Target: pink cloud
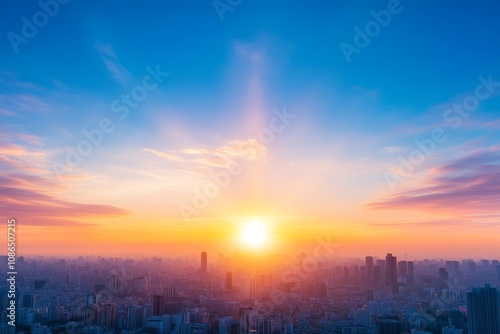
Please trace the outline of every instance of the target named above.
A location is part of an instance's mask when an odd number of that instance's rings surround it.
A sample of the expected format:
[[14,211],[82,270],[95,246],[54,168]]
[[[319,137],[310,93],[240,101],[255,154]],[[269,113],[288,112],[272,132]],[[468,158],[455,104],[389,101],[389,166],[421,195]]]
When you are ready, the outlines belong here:
[[462,158],[453,160],[448,163],[433,167],[425,179],[421,180],[415,188],[386,197],[367,205],[370,209],[381,210],[421,210],[448,214],[473,215],[479,212],[493,214],[500,218],[499,204],[500,200],[500,147],[494,147],[473,152]]

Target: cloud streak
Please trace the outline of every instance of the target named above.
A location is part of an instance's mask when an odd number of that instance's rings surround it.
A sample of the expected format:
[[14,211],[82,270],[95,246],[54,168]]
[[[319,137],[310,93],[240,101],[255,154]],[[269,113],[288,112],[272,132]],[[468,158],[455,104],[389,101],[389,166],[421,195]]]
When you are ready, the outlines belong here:
[[154,149],[146,148],[143,150],[145,151],[173,162],[185,164],[194,164],[209,167],[222,168],[226,168],[235,160],[239,159],[249,161],[258,160],[264,158],[267,153],[267,147],[255,139],[238,140],[229,141],[215,148],[208,148],[204,147],[198,148],[187,148],[179,151],[167,152],[162,152]]
[[98,52],[105,67],[111,76],[120,84],[125,85],[130,81],[131,76],[127,69],[119,62],[115,53],[111,45],[107,44],[98,43],[94,45],[95,50]]
[[40,177],[23,175],[13,175],[0,177],[0,196],[1,202],[0,207],[2,212],[8,216],[12,216],[17,217],[23,220],[23,224],[28,225],[48,226],[57,225],[87,225],[77,221],[90,218],[117,217],[128,215],[127,211],[110,205],[77,203],[59,199],[54,196],[45,194],[46,189],[53,189],[58,187],[52,182]]
[[[108,217],[119,217],[129,214],[126,210],[109,205],[79,203],[58,198],[57,191],[67,190],[65,184],[55,179],[48,178],[44,175],[50,175],[45,168],[48,166],[49,153],[29,146],[41,144],[41,138],[34,136],[22,134],[17,135],[7,132],[5,136],[12,140],[9,144],[0,142],[0,210],[4,216],[12,216],[22,220],[24,225],[51,226],[61,226],[90,225],[84,220]],[[23,144],[11,143],[15,139]]]
[[368,208],[376,210],[422,210],[453,215],[477,215],[478,213],[494,215],[500,218],[500,209],[498,205],[500,201],[500,147],[487,148],[472,152],[463,157],[435,167],[428,171],[425,178],[418,182],[413,189],[397,193],[368,204]]

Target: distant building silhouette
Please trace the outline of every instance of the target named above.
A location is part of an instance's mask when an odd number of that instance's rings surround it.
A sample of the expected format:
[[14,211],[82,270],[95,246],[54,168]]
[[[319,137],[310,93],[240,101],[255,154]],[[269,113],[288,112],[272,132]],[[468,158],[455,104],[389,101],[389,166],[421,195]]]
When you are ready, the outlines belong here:
[[401,277],[406,277],[408,270],[408,262],[403,260],[398,263],[398,276]]
[[447,270],[443,267],[441,267],[440,269],[439,267],[438,282],[438,288],[441,290],[447,288],[448,288],[448,274]]
[[152,308],[153,316],[157,316],[163,314],[164,312],[164,303],[165,305],[164,296],[162,295],[153,295],[152,306]]
[[386,269],[386,264],[385,260],[381,259],[380,259],[376,261],[376,266],[380,269],[377,269],[377,275],[375,275],[375,268],[374,271],[374,276],[378,276],[378,271],[380,271],[380,277],[375,277],[375,280],[380,282],[385,281]]
[[390,288],[392,293],[396,294],[398,293],[397,274],[397,258],[395,257],[390,253],[388,253],[386,257],[386,262],[385,266],[386,268],[386,283]]
[[366,272],[367,280],[369,281],[373,281],[374,277],[373,269],[374,267],[374,258],[371,256],[367,256],[365,259]]
[[251,278],[245,277],[244,280],[243,293],[243,297],[246,299],[255,299],[256,295],[256,282],[255,278]]
[[379,318],[378,322],[377,323],[378,334],[401,334],[402,330],[402,325],[401,321],[399,321],[393,318]]
[[467,293],[468,325],[468,334],[500,334],[500,322],[499,295],[496,289],[487,284],[484,288],[475,289],[471,292]]
[[407,276],[406,280],[407,284],[413,284],[414,282],[414,263],[412,261],[408,261],[408,267]]
[[274,320],[272,319],[260,319],[257,326],[257,334],[272,334],[274,331]]
[[35,295],[30,293],[26,293],[28,294],[23,294],[23,300],[22,298],[24,308],[35,308]]
[[207,254],[206,252],[202,252],[201,255],[201,272],[206,273],[207,271]]
[[225,286],[226,290],[232,290],[232,273],[231,271],[227,271],[226,273],[226,277]]
[[497,265],[496,267],[496,271],[497,287],[499,287],[500,289],[500,265]]
[[114,328],[115,327],[116,319],[116,305],[111,303],[105,303],[107,304],[103,304],[99,305],[98,313],[97,318],[97,325],[104,327],[110,328]]

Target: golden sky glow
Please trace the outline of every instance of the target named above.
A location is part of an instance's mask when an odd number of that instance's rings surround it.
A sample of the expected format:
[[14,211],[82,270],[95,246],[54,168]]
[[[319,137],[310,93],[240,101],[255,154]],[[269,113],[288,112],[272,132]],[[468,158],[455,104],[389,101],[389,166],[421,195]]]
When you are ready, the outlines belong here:
[[[335,244],[336,256],[360,256],[392,253],[400,257],[484,257],[500,253],[500,218],[499,75],[491,72],[498,67],[498,57],[482,57],[480,52],[464,53],[430,33],[421,41],[410,40],[396,26],[348,62],[337,46],[346,36],[364,8],[368,14],[370,4],[324,3],[330,11],[290,6],[273,10],[238,7],[225,22],[219,22],[216,14],[193,10],[181,2],[143,15],[134,26],[124,18],[137,16],[131,5],[119,6],[127,15],[104,15],[87,21],[80,10],[68,11],[66,22],[81,22],[73,28],[49,27],[17,52],[5,52],[5,65],[0,74],[0,217],[18,219],[20,254],[50,254],[59,256],[85,254],[167,254],[211,252],[283,253],[309,251],[325,237]],[[441,50],[434,63],[416,56],[415,50]],[[477,99],[478,105],[466,115],[455,108]],[[179,22],[179,12],[193,18],[200,26]],[[490,26],[477,21],[477,39]],[[398,46],[388,55],[386,42],[395,40]],[[337,13],[336,20],[322,15]],[[308,24],[297,24],[303,16]],[[163,22],[161,29],[152,22]]]

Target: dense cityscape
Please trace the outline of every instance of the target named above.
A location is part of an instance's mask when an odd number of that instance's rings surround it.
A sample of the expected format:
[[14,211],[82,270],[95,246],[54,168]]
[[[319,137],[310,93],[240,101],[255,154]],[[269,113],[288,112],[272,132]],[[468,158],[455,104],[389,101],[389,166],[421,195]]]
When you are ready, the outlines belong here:
[[500,1],[338,0],[150,0],[143,1],[3,0],[0,25],[0,334],[500,334]]
[[[43,257],[17,258],[18,270],[16,292],[16,327],[9,326],[7,287],[0,292],[0,305],[3,313],[0,334],[19,332],[36,334],[79,333],[94,334],[111,333],[202,334],[270,334],[274,333],[363,334],[498,334],[500,329],[500,264],[498,260],[425,260],[417,261],[401,260],[389,253],[384,257],[368,256],[364,259],[336,259],[326,256],[308,256],[303,253],[294,258],[267,255],[268,260],[280,264],[270,267],[263,261],[258,265],[246,266],[247,260],[240,254],[225,255],[203,253],[175,259],[157,258],[128,259],[108,257],[81,257],[73,259],[60,259]],[[7,258],[3,256],[1,264],[6,264]]]

